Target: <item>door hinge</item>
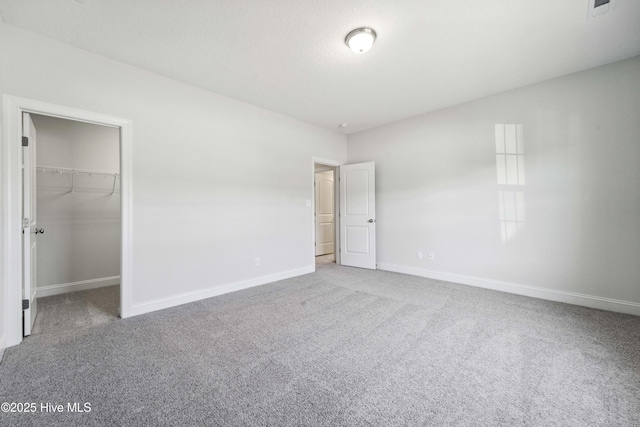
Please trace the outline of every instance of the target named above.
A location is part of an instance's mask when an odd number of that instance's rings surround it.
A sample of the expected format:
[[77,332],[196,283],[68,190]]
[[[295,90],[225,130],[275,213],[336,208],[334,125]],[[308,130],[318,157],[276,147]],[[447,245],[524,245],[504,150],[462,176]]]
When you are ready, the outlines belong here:
[[29,141],[28,137],[23,136],[22,139],[22,146],[24,147],[28,147],[29,145]]
[[23,229],[29,227],[30,223],[30,222],[29,218],[23,218],[22,223],[22,227]]
[[23,299],[22,302],[22,310],[26,310],[29,309],[29,300],[27,299]]

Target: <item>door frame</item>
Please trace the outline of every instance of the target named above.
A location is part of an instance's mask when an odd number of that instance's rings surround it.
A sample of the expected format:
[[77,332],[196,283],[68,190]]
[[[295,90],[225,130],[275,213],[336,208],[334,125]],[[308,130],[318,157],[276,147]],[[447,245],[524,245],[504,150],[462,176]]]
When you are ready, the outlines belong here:
[[3,115],[4,131],[2,141],[2,202],[4,213],[2,220],[2,281],[0,290],[3,294],[4,330],[0,332],[0,342],[4,334],[4,341],[0,347],[8,347],[19,344],[22,340],[22,252],[21,248],[22,188],[21,170],[22,150],[21,142],[22,132],[22,113],[24,112],[112,127],[120,128],[120,175],[121,229],[120,316],[126,318],[132,316],[132,140],[132,124],[131,120],[9,95],[3,95]]
[[[315,164],[315,168],[316,170],[315,175],[314,198],[314,207],[315,215],[314,215],[316,230],[316,239],[317,239],[318,225],[318,221],[319,215],[317,211],[318,195],[318,175],[327,174],[328,171],[331,175],[331,182],[333,186],[332,191],[332,197],[335,192],[335,178],[336,167],[319,164]],[[334,261],[335,259],[335,254],[337,246],[335,239],[335,220],[336,222],[335,201],[333,196],[330,201],[333,210],[331,223],[334,223],[334,230],[330,231],[333,233],[332,240],[333,252],[329,252],[334,255]],[[318,257],[318,245],[316,240],[315,244],[316,258]],[[321,170],[317,171],[319,167]],[[323,175],[326,177],[329,175]]]
[[311,256],[313,271],[316,271],[315,251],[316,233],[315,202],[315,165],[319,164],[335,168],[334,169],[334,234],[335,232],[334,239],[335,245],[334,249],[335,257],[335,263],[340,266],[340,234],[339,195],[339,168],[345,163],[334,160],[312,157],[311,168],[311,190],[312,194],[311,201],[311,219],[312,235]]

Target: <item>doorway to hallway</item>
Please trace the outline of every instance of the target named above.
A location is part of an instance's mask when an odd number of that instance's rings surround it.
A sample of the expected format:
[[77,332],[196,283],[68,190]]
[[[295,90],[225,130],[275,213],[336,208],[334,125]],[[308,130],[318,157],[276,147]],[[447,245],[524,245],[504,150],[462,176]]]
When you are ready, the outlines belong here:
[[315,247],[316,265],[331,263],[335,263],[336,242],[335,217],[335,177],[336,167],[319,164],[314,164],[314,204],[315,210],[314,214],[315,222]]

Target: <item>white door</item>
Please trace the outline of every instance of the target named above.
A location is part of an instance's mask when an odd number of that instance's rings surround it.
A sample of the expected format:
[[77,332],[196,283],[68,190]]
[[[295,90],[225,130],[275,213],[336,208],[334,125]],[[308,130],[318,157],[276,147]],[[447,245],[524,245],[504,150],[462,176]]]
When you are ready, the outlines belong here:
[[340,166],[340,235],[341,247],[340,252],[342,265],[372,269],[376,269],[376,243],[375,238],[376,234],[375,213],[375,166],[373,161],[359,164]]
[[335,236],[334,219],[334,172],[331,170],[320,172],[315,173],[315,214],[316,224],[316,256],[334,253],[335,249],[334,234]]
[[29,113],[23,113],[23,229],[23,306],[24,336],[30,336],[37,312],[36,287],[36,252],[37,234],[43,231],[36,229],[36,131]]

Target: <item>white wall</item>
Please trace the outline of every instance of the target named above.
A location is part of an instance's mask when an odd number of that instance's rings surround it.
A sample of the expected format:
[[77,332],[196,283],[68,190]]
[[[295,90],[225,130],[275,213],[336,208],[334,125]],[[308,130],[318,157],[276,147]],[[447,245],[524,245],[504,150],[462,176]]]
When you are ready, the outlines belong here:
[[[119,283],[114,277],[120,275],[120,212],[119,179],[112,195],[114,181],[113,177],[95,176],[79,174],[74,177],[72,192],[72,175],[38,171],[37,176],[37,225],[46,232],[38,236],[37,257],[37,284],[39,296],[78,290],[86,287]],[[32,115],[37,134],[37,164],[41,165],[119,173],[119,129],[39,115]]]
[[[378,264],[384,268],[589,305],[593,300],[571,294],[595,295],[597,306],[640,314],[640,120],[640,57],[638,57],[399,122],[350,136],[348,142],[349,163],[372,160],[376,162]],[[521,124],[524,138],[526,185],[501,185],[497,184],[495,124]],[[524,220],[519,232],[506,241],[502,239],[499,191],[519,192],[523,199]],[[632,307],[618,304],[608,305],[604,298],[633,302]],[[517,284],[546,289],[551,292],[531,292]],[[425,259],[417,260],[417,250],[425,251]],[[435,253],[435,261],[426,260],[429,250]]]
[[[219,289],[231,284],[252,284],[289,274],[299,274],[312,270],[312,212],[305,202],[312,199],[311,157],[346,160],[346,137],[254,106],[179,83],[4,24],[1,35],[6,47],[2,60],[13,65],[4,68],[4,93],[12,95],[92,111],[133,120],[133,294],[134,314],[171,305],[190,299],[206,295],[198,292]],[[261,266],[254,266],[254,257],[261,257]]]

